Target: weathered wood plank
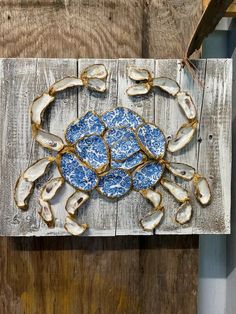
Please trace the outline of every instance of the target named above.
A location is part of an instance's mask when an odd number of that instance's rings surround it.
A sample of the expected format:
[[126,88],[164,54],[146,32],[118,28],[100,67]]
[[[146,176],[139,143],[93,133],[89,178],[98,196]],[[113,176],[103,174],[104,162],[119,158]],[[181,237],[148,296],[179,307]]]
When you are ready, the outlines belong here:
[[[119,60],[118,85],[118,105],[126,107],[136,112],[141,116],[147,121],[152,122],[154,121],[154,97],[153,92],[143,97],[129,97],[126,92],[127,88],[135,83],[128,78],[127,72],[128,66],[133,65],[137,67],[145,68],[149,69],[153,74],[154,70],[154,59],[139,59],[133,60],[127,59]],[[146,212],[150,206],[140,193],[133,191],[131,193],[125,196],[125,197],[118,201],[117,220],[116,231],[116,235],[129,235],[148,234],[152,234],[152,232],[144,232],[139,222],[141,218]]]
[[[90,227],[84,235],[87,236],[114,236],[115,234],[116,217],[117,207],[117,202],[113,200],[109,200],[102,197],[96,190],[91,193],[91,197],[78,212],[78,218],[87,223]],[[118,60],[104,60],[96,59],[91,61],[95,63],[103,63],[106,67],[108,72],[107,85],[107,92],[103,95],[84,89],[82,91],[78,90],[78,116],[81,117],[89,110],[93,110],[99,114],[103,113],[114,108],[117,103],[117,78]],[[91,63],[90,59],[80,59],[78,65],[79,73]]]

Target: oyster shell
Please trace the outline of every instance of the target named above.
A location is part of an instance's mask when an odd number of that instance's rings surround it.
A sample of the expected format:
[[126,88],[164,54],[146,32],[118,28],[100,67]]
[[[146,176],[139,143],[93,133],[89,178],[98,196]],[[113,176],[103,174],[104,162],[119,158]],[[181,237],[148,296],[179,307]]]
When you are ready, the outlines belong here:
[[173,96],[177,96],[175,95],[180,91],[180,87],[178,83],[174,80],[166,77],[157,77],[159,78],[154,78],[152,83],[154,87],[158,87],[165,91],[166,92]]
[[35,183],[27,181],[22,174],[17,180],[14,192],[14,199],[17,206],[18,207],[22,209],[27,209],[28,207],[28,200],[33,190],[34,184]]
[[89,195],[88,194],[81,191],[77,191],[71,195],[68,199],[66,203],[65,209],[70,215],[74,215],[76,211],[81,205],[89,199]]
[[92,190],[97,186],[98,182],[98,177],[96,173],[96,172],[91,169],[81,161],[79,160],[75,154],[70,152],[66,152],[66,153],[61,154],[59,164],[60,162],[60,171],[65,180],[71,185],[77,189],[84,191],[88,191]]
[[145,153],[150,157],[155,159],[159,159],[163,157],[165,155],[166,147],[166,141],[165,137],[163,133],[156,125],[150,123],[146,123],[144,124],[139,126],[136,130],[136,136],[140,145],[140,146]]
[[151,85],[148,83],[139,83],[141,84],[134,85],[129,87],[126,91],[127,95],[130,96],[136,96],[143,95],[147,94],[150,90],[151,89]]
[[83,86],[83,82],[80,78],[74,77],[66,77],[54,83],[49,89],[49,91],[50,95],[54,95],[57,92],[62,91],[68,88],[76,86]]
[[197,199],[201,204],[205,206],[209,204],[211,200],[211,191],[208,183],[205,177],[204,177],[197,174],[194,177],[193,181],[195,188],[195,195]]
[[91,78],[105,79],[106,78],[108,74],[106,69],[104,65],[102,64],[96,64],[89,66],[83,70],[81,76],[82,80],[84,78],[92,79]]
[[96,113],[92,111],[89,111],[82,117],[74,121],[67,127],[65,137],[67,141],[71,144],[73,144],[79,140],[80,139],[88,135],[102,135],[105,129],[105,125],[104,124]]
[[163,209],[162,207],[161,209],[157,209],[143,217],[140,221],[140,223],[142,227],[145,231],[151,231],[155,229],[160,223],[162,219],[164,214]]
[[133,189],[138,191],[148,189],[155,185],[160,179],[162,176],[164,169],[164,168],[163,164],[158,162],[159,161],[147,161],[147,162],[141,165],[134,170],[132,174],[133,184]]
[[173,196],[176,200],[182,203],[187,201],[188,199],[189,201],[189,196],[188,191],[183,188],[179,185],[174,182],[171,181],[166,179],[167,178],[162,178],[160,182]]
[[131,66],[128,69],[128,74],[129,78],[130,78],[135,81],[151,80],[149,79],[151,79],[151,75],[149,71],[145,69],[141,68],[138,68]]
[[78,154],[81,160],[87,164],[92,168],[98,173],[101,173],[105,171],[109,163],[109,154],[108,147],[102,136],[96,135],[91,135],[86,137],[85,137],[77,142],[75,148],[76,146],[76,151]]
[[39,213],[39,214],[48,226],[52,226],[54,222],[54,218],[52,212],[50,203],[40,198],[39,199],[39,203],[41,207]]
[[173,153],[181,149],[187,145],[191,140],[196,130],[198,122],[197,121],[193,121],[193,122],[185,124],[183,124],[177,132],[174,138],[168,142],[168,151]]
[[44,174],[46,170],[50,163],[52,163],[56,159],[52,157],[46,157],[41,159],[40,159],[34,163],[28,168],[27,168],[23,174],[23,177],[27,180],[31,182],[33,182],[35,181]]
[[88,227],[88,225],[86,224],[80,224],[72,218],[69,216],[67,216],[65,220],[65,223],[64,228],[71,234],[75,236],[76,236],[80,235],[84,233]]
[[143,152],[139,151],[138,152],[133,154],[133,155],[129,157],[125,160],[121,162],[117,162],[113,160],[111,160],[111,167],[112,169],[116,169],[131,170],[141,164],[147,161],[147,157]]
[[166,162],[165,164],[167,169],[175,176],[179,177],[185,180],[187,180],[189,181],[193,179],[195,173],[195,169],[189,165],[183,163],[171,162]]
[[46,93],[43,94],[35,99],[31,105],[31,110],[30,108],[31,114],[31,120],[33,124],[40,125],[41,123],[42,115],[47,106],[53,101],[54,101],[55,97]]
[[55,195],[59,188],[63,185],[64,181],[65,180],[61,177],[56,177],[58,178],[54,178],[47,182],[42,189],[41,194],[41,196],[42,200],[47,201],[51,200]]
[[162,199],[162,196],[160,192],[151,190],[152,189],[145,189],[147,190],[143,190],[139,191],[141,195],[147,199],[153,204],[154,208],[156,208],[160,207]]
[[33,131],[33,136],[38,143],[42,146],[51,150],[56,151],[60,151],[64,146],[63,140],[59,137],[58,136],[51,133],[49,133],[39,128],[35,128]]
[[191,97],[188,93],[184,92],[178,92],[177,96],[177,100],[179,104],[186,116],[188,120],[194,120],[196,117],[196,110],[195,106]]
[[106,84],[103,80],[96,78],[92,78],[94,79],[89,79],[87,82],[87,87],[91,90],[98,92],[102,92],[101,93],[106,91]]
[[190,220],[192,216],[192,205],[187,201],[186,201],[179,207],[175,217],[176,222],[178,222],[180,224],[184,224],[190,221]]
[[100,176],[100,180],[97,188],[98,192],[105,196],[109,198],[119,198],[123,196],[128,193],[131,188],[132,184],[132,181],[130,176],[125,170],[117,169],[113,169]]
[[118,107],[114,109],[106,112],[102,115],[102,120],[108,129],[109,128],[127,127],[131,128],[136,129],[137,127],[145,122],[144,119],[135,112],[127,108],[122,107]]

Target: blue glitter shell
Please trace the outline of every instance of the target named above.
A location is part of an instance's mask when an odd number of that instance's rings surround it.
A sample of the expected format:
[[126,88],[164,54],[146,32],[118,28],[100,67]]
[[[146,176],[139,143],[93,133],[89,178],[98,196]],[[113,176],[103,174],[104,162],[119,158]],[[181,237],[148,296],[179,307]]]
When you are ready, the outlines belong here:
[[81,118],[75,121],[69,125],[66,131],[65,137],[67,141],[68,142],[72,144],[73,144],[79,140],[87,135],[100,135],[104,132],[105,128],[105,125],[95,113],[91,111],[89,111]]
[[101,176],[99,182],[97,189],[101,194],[109,198],[119,198],[123,196],[128,193],[132,185],[132,180],[128,173],[123,170],[119,169],[114,169]]
[[100,172],[105,170],[109,162],[108,149],[104,140],[101,136],[97,135],[92,135],[84,138],[80,140],[76,143],[76,150],[81,160],[97,171]]
[[164,135],[162,131],[156,126],[153,124],[148,123],[141,125],[136,131],[136,133],[139,143],[141,147],[149,157],[158,159],[163,157],[165,155],[166,147],[166,140]]
[[135,170],[132,175],[133,185],[134,190],[138,190],[137,191],[150,188],[156,184],[160,179],[162,176],[164,170],[164,166],[156,161],[150,161],[142,165]]
[[131,110],[127,108],[122,107],[118,107],[108,112],[107,112],[102,116],[102,120],[106,126],[106,127],[110,128],[117,127],[129,127],[135,129],[140,125],[143,124],[144,120],[137,114]]
[[111,160],[111,168],[114,169],[118,169],[131,170],[139,165],[145,161],[146,161],[147,157],[144,153],[139,151],[128,158],[124,161],[120,162],[117,162],[113,160]]
[[78,189],[84,191],[89,191],[93,189],[97,186],[98,182],[98,177],[96,173],[92,170],[87,167],[77,158],[75,154],[71,153],[65,153],[61,155],[60,168],[62,175],[69,184]]

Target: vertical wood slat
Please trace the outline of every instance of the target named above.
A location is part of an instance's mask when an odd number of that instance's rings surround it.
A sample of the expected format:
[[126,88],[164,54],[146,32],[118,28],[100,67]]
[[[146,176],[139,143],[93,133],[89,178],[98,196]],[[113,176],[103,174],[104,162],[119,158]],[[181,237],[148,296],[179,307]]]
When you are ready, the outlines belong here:
[[[152,92],[142,97],[129,97],[126,92],[127,88],[136,83],[129,79],[127,74],[128,66],[133,65],[137,67],[145,68],[149,69],[153,74],[154,70],[154,59],[119,59],[118,86],[118,105],[126,107],[136,112],[141,116],[147,121],[153,122],[154,116],[154,96]],[[154,234],[151,232],[145,232],[140,225],[139,221],[142,217],[150,208],[150,206],[140,193],[135,191],[131,191],[131,193],[125,196],[125,197],[118,201],[117,220],[116,231],[116,235],[131,235],[150,234]]]
[[[89,225],[89,230],[83,235],[88,236],[114,236],[115,234],[116,217],[117,207],[117,201],[105,199],[95,190],[91,192],[91,197],[79,211],[78,216]],[[112,109],[116,106],[117,100],[117,74],[118,60],[104,60],[94,59],[92,63],[103,63],[107,69],[108,73],[107,82],[107,89],[106,93],[98,95],[97,93],[92,92],[87,89],[79,90],[78,93],[78,116],[80,117],[84,115],[87,111],[92,110],[99,114]],[[80,59],[78,64],[79,74],[85,68],[91,64],[91,60],[87,59]]]
[[[230,213],[230,182],[227,178],[230,174],[230,148],[231,138],[229,133],[230,128],[231,106],[231,64],[230,60],[208,60],[205,71],[205,60],[200,60],[195,63],[198,69],[199,78],[203,83],[206,72],[205,89],[201,88],[197,82],[193,80],[187,70],[180,70],[179,60],[126,59],[116,60],[98,60],[80,59],[78,65],[79,72],[92,62],[105,63],[109,73],[107,94],[99,96],[84,89],[73,88],[58,94],[56,102],[45,113],[45,128],[54,133],[62,136],[68,124],[78,116],[82,115],[89,110],[96,110],[99,114],[118,105],[130,108],[144,117],[148,121],[153,121],[163,129],[166,135],[174,134],[180,125],[186,121],[175,99],[157,89],[144,97],[132,98],[128,97],[125,92],[128,86],[135,84],[127,76],[127,66],[133,64],[139,67],[147,68],[157,76],[168,76],[177,80],[183,89],[191,94],[197,107],[200,122],[199,139],[195,136],[192,142],[181,152],[173,155],[167,154],[167,159],[188,163],[199,168],[200,173],[209,179],[214,193],[211,205],[203,209],[190,194],[194,210],[193,218],[190,223],[180,227],[174,220],[174,215],[179,205],[161,188],[165,209],[165,217],[160,227],[156,230],[156,234],[229,233]],[[13,203],[12,197],[14,185],[19,174],[29,164],[45,155],[45,151],[38,145],[32,145],[28,107],[34,97],[46,90],[55,80],[67,75],[77,75],[77,60],[35,59],[27,60],[1,60],[1,72],[4,77],[1,83],[2,117],[3,130],[1,140],[2,154],[1,158],[2,162],[1,176],[4,182],[3,207],[1,225],[1,234],[10,235],[36,235],[40,236],[51,235],[67,235],[63,227],[65,215],[65,201],[74,190],[67,183],[52,203],[56,218],[56,228],[50,229],[42,222],[37,212],[39,208],[37,199],[40,189],[46,180],[58,174],[53,167],[36,185],[34,196],[31,202],[29,211],[23,212],[17,209]],[[117,202],[110,201],[100,196],[94,191],[90,200],[81,209],[78,213],[79,221],[88,223],[90,227],[85,236],[153,234],[142,230],[139,224],[139,219],[151,209],[151,205],[138,193],[133,191]],[[16,103],[20,105],[19,113],[14,116]],[[183,183],[189,190],[191,185]],[[9,68],[14,69],[12,74]],[[225,147],[224,151],[219,147]],[[220,160],[224,160],[223,166]],[[9,159],[14,161],[9,163]],[[180,180],[175,180],[182,184]]]

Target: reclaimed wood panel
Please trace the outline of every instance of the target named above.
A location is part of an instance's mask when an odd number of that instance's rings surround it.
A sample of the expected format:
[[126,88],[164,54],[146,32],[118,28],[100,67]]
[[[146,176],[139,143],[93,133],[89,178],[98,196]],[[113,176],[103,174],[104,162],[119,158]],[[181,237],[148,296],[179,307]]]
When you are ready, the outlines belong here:
[[[61,93],[52,108],[46,113],[45,126],[49,131],[62,136],[66,128],[77,116],[81,117],[89,110],[95,110],[100,114],[119,105],[127,107],[140,114],[147,121],[157,123],[165,133],[167,137],[176,133],[176,131],[186,120],[175,99],[157,89],[142,97],[131,98],[126,95],[126,89],[134,83],[127,77],[127,68],[131,64],[148,69],[157,76],[167,76],[177,80],[183,90],[187,91],[193,98],[196,104],[199,122],[199,129],[189,145],[179,152],[173,154],[167,153],[166,159],[190,164],[209,180],[213,195],[211,204],[205,208],[201,207],[191,192],[191,200],[194,212],[192,221],[182,226],[176,223],[174,217],[179,205],[162,187],[158,185],[163,196],[163,202],[165,209],[165,217],[162,224],[156,230],[156,234],[179,234],[230,233],[230,188],[231,158],[231,93],[232,63],[230,59],[218,60],[205,60],[195,61],[199,80],[202,85],[191,77],[187,69],[182,69],[180,60],[127,59],[113,60],[100,60],[82,59],[78,61],[78,68],[76,60],[40,59],[27,61],[14,59],[11,64],[15,68],[21,69],[21,73],[9,74],[9,69],[3,71],[3,81],[22,82],[31,86],[19,85],[14,89],[12,85],[2,86],[2,94],[8,96],[1,99],[1,105],[6,117],[3,123],[4,131],[1,135],[2,151],[2,175],[5,180],[1,182],[2,199],[1,203],[3,209],[0,215],[0,234],[5,235],[28,236],[67,235],[63,227],[65,216],[65,204],[68,197],[73,193],[73,189],[67,184],[51,204],[57,221],[55,228],[48,228],[37,213],[39,208],[37,200],[42,186],[47,180],[59,175],[58,170],[52,169],[36,184],[36,189],[33,200],[30,205],[30,210],[21,213],[12,202],[16,178],[22,171],[22,159],[29,165],[45,155],[45,151],[32,141],[29,131],[29,120],[23,120],[28,114],[28,108],[25,104],[21,105],[32,86],[32,80],[35,80],[36,95],[43,92],[56,80],[68,74],[73,75],[81,71],[90,64],[96,63],[104,63],[109,71],[108,82],[108,92],[102,95],[81,88],[68,90],[66,94]],[[151,208],[150,204],[137,192],[133,191],[128,195],[117,201],[108,201],[93,190],[90,199],[78,213],[78,220],[88,223],[90,227],[84,236],[110,236],[121,235],[154,234],[142,230],[139,221]],[[28,63],[36,67],[36,76],[27,80],[28,72],[24,68]],[[189,190],[193,190],[192,184],[171,177]],[[14,106],[16,102],[20,108],[18,114],[14,116]],[[16,215],[21,223],[11,224]],[[11,128],[17,131],[17,136],[11,136]],[[21,155],[15,154],[19,146],[22,150]],[[2,58],[2,62],[11,62]],[[16,155],[20,160],[14,159]],[[8,162],[13,159],[13,163]]]

